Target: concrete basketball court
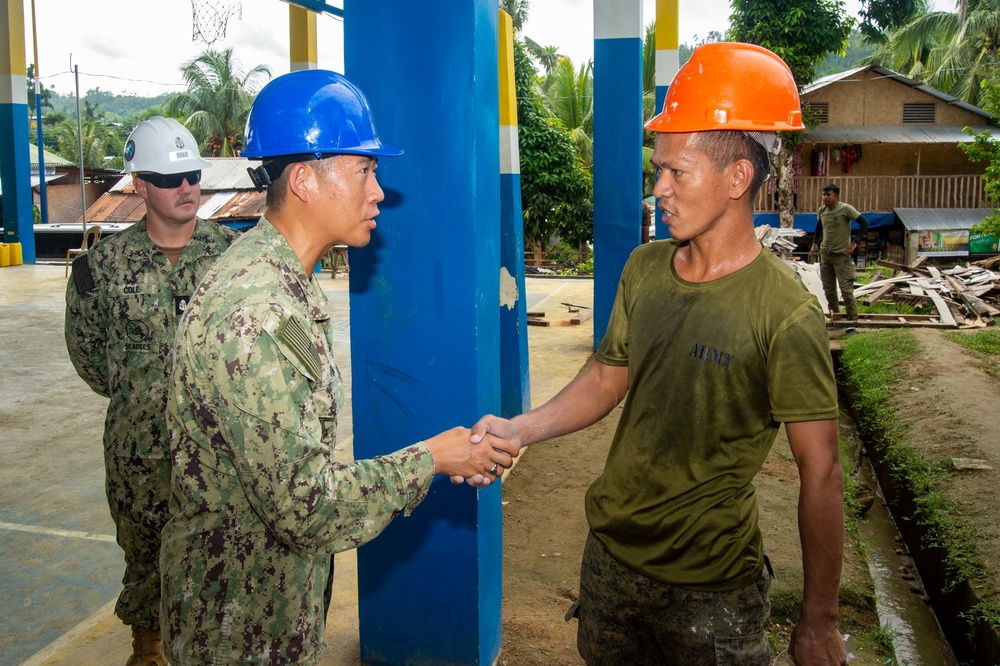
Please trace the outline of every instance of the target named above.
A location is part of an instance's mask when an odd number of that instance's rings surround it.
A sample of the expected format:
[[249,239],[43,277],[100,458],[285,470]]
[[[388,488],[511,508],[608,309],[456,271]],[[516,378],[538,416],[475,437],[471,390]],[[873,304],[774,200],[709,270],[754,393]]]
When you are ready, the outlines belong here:
[[[112,613],[125,566],[105,500],[102,437],[107,400],[93,393],[77,376],[69,360],[63,338],[65,278],[63,263],[0,267],[0,489],[0,656],[0,666],[123,665],[131,652],[130,633]],[[528,326],[532,405],[545,401],[577,374],[592,352],[593,320],[578,325]],[[330,645],[321,663],[325,666],[359,664],[357,613],[356,552],[351,551],[337,555],[334,595],[326,630]],[[544,310],[549,321],[565,321],[572,317],[564,303],[593,306],[593,281],[588,279],[528,277],[526,303],[529,311]],[[331,300],[337,336],[336,357],[346,382],[350,382],[349,298],[347,277],[332,278],[326,273],[317,277]],[[338,459],[349,460],[353,453],[349,407],[339,425]]]

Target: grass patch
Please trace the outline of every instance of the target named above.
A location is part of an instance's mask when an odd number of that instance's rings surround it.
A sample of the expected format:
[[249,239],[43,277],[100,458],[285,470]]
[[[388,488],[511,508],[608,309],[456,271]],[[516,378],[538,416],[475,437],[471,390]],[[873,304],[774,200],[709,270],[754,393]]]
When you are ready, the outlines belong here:
[[872,448],[876,450],[890,470],[890,481],[896,490],[912,499],[915,509],[911,518],[925,529],[927,546],[943,548],[946,592],[965,580],[975,582],[985,579],[985,569],[971,528],[963,519],[957,503],[935,489],[935,482],[945,470],[932,466],[914,449],[902,443],[908,426],[897,415],[892,398],[905,373],[902,362],[917,353],[917,345],[911,333],[903,329],[855,335],[843,340],[840,381],[851,396],[860,432]]
[[1000,330],[989,329],[968,333],[957,331],[950,331],[945,334],[948,339],[957,343],[969,354],[983,361],[982,367],[989,374],[995,378],[1000,378]]

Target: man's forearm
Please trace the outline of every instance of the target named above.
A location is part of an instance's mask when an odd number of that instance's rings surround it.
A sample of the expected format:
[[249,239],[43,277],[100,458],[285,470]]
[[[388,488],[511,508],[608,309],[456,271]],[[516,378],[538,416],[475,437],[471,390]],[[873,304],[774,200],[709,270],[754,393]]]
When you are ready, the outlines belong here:
[[578,376],[551,399],[539,407],[512,419],[521,437],[522,444],[527,445],[577,431],[595,423],[608,414],[626,395],[628,383],[628,367],[609,366],[595,361],[585,372]]

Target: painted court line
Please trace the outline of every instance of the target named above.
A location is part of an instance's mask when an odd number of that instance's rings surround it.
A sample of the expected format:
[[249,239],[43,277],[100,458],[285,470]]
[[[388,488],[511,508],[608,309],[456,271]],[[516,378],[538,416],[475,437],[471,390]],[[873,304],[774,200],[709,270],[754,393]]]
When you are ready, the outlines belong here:
[[112,535],[58,529],[16,524],[4,522],[0,522],[0,529],[41,534],[51,536],[74,538],[105,542],[116,543],[116,538]]
[[34,655],[18,666],[39,666],[47,660],[87,633],[90,629],[113,613],[117,599],[111,601]]

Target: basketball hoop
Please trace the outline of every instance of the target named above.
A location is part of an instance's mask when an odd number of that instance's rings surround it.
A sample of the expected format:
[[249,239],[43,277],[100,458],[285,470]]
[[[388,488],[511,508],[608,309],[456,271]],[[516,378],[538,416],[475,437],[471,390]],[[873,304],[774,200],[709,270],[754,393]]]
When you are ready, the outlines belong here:
[[225,38],[228,20],[234,15],[242,20],[242,4],[237,0],[192,0],[192,42],[201,42],[210,47],[215,42]]

